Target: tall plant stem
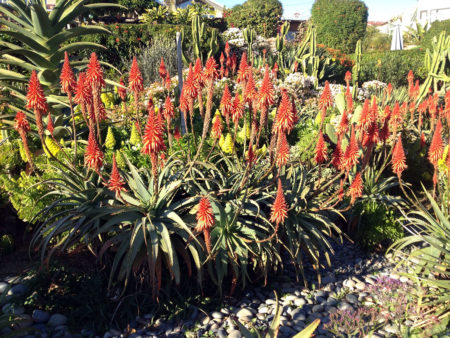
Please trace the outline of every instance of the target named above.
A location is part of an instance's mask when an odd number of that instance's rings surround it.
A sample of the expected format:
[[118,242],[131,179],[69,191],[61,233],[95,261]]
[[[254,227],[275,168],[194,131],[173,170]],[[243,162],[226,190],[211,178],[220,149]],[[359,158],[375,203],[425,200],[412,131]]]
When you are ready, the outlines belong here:
[[69,90],[68,95],[69,103],[70,107],[72,122],[73,133],[74,149],[74,156],[73,161],[74,165],[76,164],[77,154],[77,138],[75,118],[74,110],[73,109],[72,94]]

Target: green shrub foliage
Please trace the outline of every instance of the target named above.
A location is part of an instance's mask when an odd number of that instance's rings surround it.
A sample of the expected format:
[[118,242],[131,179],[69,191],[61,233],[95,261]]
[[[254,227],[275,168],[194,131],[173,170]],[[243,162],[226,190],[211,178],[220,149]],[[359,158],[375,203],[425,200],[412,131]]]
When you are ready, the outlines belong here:
[[243,4],[234,6],[230,12],[225,15],[229,26],[243,28],[251,27],[251,28],[255,29],[258,34],[263,35],[267,37],[271,37],[276,35],[279,22],[283,11],[281,3],[277,0],[248,0]]
[[436,21],[432,23],[429,29],[425,34],[421,45],[424,49],[427,48],[432,49],[432,43],[434,36],[438,37],[441,32],[444,31],[448,34],[450,34],[450,20],[444,20],[442,21]]
[[364,2],[357,0],[316,0],[312,8],[311,17],[312,22],[317,28],[317,36],[318,42],[333,48],[338,48],[347,53],[352,52],[355,48],[357,41],[365,36],[368,14],[368,10]]

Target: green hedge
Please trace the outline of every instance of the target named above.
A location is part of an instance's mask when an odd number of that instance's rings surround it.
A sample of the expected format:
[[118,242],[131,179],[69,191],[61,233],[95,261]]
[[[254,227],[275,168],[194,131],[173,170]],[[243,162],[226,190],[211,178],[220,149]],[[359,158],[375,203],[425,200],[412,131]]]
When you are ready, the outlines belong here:
[[450,35],[450,20],[446,20],[442,21],[434,21],[429,29],[425,34],[422,41],[421,45],[424,49],[428,48],[432,49],[432,41],[434,36],[438,37],[442,31],[446,31],[447,35]]
[[361,83],[366,81],[377,80],[387,83],[392,83],[395,87],[406,85],[407,83],[407,75],[410,69],[412,70],[416,79],[423,80],[426,76],[426,70],[424,64],[425,51],[422,49],[416,49],[412,50],[392,51],[384,52],[366,53],[362,55],[361,68]]

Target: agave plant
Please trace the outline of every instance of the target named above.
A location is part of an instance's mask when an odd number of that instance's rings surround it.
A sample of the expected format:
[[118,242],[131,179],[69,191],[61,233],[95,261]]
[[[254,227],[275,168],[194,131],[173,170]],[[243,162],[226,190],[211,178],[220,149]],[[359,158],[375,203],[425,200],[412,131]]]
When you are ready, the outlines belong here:
[[79,26],[67,28],[76,18],[94,8],[113,7],[124,8],[120,5],[109,3],[91,3],[87,0],[57,0],[53,11],[47,12],[46,1],[34,0],[29,1],[21,0],[12,0],[5,3],[0,4],[0,12],[10,19],[0,18],[0,23],[8,28],[0,30],[1,34],[11,37],[12,42],[0,39],[0,47],[1,63],[7,65],[13,69],[0,69],[0,81],[4,86],[14,90],[18,96],[23,96],[23,92],[11,87],[11,84],[28,81],[28,73],[32,70],[37,70],[40,82],[52,91],[56,91],[59,83],[59,74],[62,60],[66,51],[70,53],[82,49],[88,49],[105,48],[98,44],[90,42],[77,42],[67,43],[70,39],[89,34],[108,34],[109,30],[98,26]]
[[[389,248],[388,252],[392,250],[399,254],[401,258],[397,267],[401,265],[411,268],[412,272],[402,274],[424,286],[431,288],[432,294],[428,294],[421,305],[432,308],[434,313],[437,318],[442,319],[449,316],[450,310],[450,244],[450,223],[448,209],[444,204],[439,205],[433,197],[424,189],[427,198],[430,206],[429,208],[418,201],[416,205],[417,209],[408,213],[403,209],[399,209],[403,215],[401,221],[406,231],[409,235],[397,241]],[[425,318],[419,325],[424,326],[428,324],[430,319]]]

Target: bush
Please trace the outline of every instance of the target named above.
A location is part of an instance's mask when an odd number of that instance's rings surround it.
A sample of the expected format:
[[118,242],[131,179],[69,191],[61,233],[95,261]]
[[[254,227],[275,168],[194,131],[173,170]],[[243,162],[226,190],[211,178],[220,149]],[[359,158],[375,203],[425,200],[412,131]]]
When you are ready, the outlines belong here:
[[361,68],[361,83],[375,79],[387,83],[392,83],[395,87],[406,85],[407,83],[407,75],[410,69],[412,70],[416,79],[423,80],[427,74],[424,62],[425,51],[419,49],[412,50],[393,51],[385,52],[367,53],[362,55]]
[[369,26],[367,29],[366,35],[362,41],[362,49],[363,53],[366,52],[377,52],[386,51],[390,50],[391,38],[388,34],[381,33],[375,27]]
[[312,8],[311,17],[312,22],[317,28],[317,37],[318,43],[322,43],[329,47],[337,48],[346,53],[353,52],[358,40],[364,37],[366,30],[368,14],[368,10],[364,2],[357,0],[316,0]]
[[441,32],[444,31],[448,34],[450,34],[450,20],[445,20],[443,21],[436,21],[432,23],[429,29],[425,34],[421,45],[425,50],[427,48],[431,49],[432,45],[433,37],[438,37]]
[[269,0],[265,1],[259,0],[248,0],[243,4],[234,6],[232,10],[224,15],[229,26],[234,27],[245,28],[250,27],[256,30],[258,34],[267,37],[276,36],[278,25],[283,11],[281,3],[277,0]]

